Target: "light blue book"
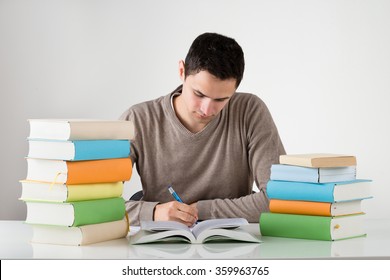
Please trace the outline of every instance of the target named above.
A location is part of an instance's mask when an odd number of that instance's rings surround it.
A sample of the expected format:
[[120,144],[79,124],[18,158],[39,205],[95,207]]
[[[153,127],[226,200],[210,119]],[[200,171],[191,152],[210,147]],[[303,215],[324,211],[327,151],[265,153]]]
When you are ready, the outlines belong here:
[[35,140],[29,140],[29,150],[28,157],[33,158],[59,160],[75,161],[88,160],[94,160],[116,158],[125,158],[130,156],[130,140],[79,140],[75,141]]
[[330,203],[371,198],[371,188],[370,190],[371,180],[356,179],[358,180],[333,183],[308,183],[304,182],[278,181],[270,180],[267,184],[267,194],[270,199],[293,200],[311,201],[320,202],[330,202]]
[[280,164],[275,164],[271,166],[271,174],[270,179],[272,180],[295,181],[302,182],[323,183],[334,182],[351,181],[356,179],[356,166],[339,167],[329,168],[314,168]]

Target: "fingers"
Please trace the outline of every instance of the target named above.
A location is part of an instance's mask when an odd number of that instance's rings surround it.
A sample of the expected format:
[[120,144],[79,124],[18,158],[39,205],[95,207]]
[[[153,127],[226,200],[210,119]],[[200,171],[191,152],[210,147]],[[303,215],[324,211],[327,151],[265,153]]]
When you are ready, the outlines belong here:
[[192,226],[198,219],[198,212],[196,207],[174,201],[162,204],[160,204],[155,207],[154,220],[159,221],[157,220],[164,221],[177,221],[185,224],[188,226]]

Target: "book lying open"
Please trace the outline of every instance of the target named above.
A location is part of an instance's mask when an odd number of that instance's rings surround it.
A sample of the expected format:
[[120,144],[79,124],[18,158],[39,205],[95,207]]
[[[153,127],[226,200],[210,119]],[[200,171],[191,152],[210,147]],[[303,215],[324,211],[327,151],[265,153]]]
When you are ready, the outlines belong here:
[[165,242],[180,242],[195,243],[218,242],[236,241],[239,242],[249,242],[260,243],[261,240],[241,227],[249,224],[247,220],[242,218],[228,218],[226,219],[213,219],[200,222],[190,228],[181,223],[173,221],[141,221],[141,226],[140,231],[133,236],[130,237],[130,244],[139,244]]

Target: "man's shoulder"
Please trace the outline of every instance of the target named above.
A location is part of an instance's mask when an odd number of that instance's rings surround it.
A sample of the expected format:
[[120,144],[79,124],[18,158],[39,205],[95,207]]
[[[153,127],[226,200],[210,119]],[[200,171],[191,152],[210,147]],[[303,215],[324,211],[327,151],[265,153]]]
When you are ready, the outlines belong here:
[[242,92],[236,92],[233,96],[231,100],[234,105],[239,106],[265,106],[265,104],[262,99],[258,96],[252,93]]

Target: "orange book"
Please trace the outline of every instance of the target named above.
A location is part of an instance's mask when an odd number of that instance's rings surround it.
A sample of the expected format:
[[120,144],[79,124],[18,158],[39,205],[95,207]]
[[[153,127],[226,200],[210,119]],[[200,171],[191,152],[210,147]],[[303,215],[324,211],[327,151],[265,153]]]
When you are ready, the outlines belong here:
[[66,183],[66,185],[96,183],[105,183],[122,181],[126,181],[130,180],[132,173],[132,163],[130,158],[121,158],[100,160],[78,161],[73,161],[51,160],[27,158],[28,167],[27,180],[54,183]]
[[270,207],[270,212],[276,213],[293,214],[309,215],[318,216],[337,216],[354,214],[358,213],[362,213],[361,206],[361,200],[356,200],[341,202],[332,203],[322,202],[303,201],[291,200],[283,200],[271,199],[269,209]]
[[68,161],[67,163],[68,171],[68,175],[67,184],[75,184],[88,183],[97,180],[100,182],[104,183],[120,181],[127,181],[131,178],[132,170],[132,164],[130,158],[121,158],[117,159],[98,160],[90,161],[84,161],[80,162]]

